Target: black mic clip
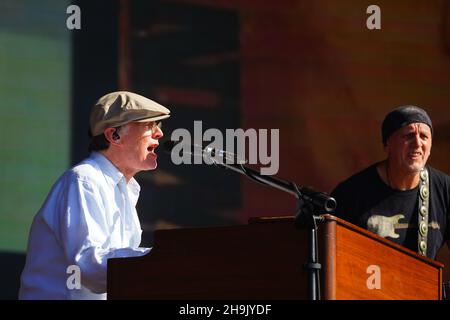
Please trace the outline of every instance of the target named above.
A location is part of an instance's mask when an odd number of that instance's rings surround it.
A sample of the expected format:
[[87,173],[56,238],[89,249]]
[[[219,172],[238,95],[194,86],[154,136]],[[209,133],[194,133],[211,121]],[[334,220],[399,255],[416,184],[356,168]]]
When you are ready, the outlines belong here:
[[292,182],[292,185],[297,194],[298,202],[299,203],[297,212],[295,218],[295,226],[298,228],[313,227],[317,227],[316,222],[320,222],[325,219],[319,213],[331,213],[335,210],[337,205],[336,200],[332,197],[325,193],[316,191],[309,187],[301,187],[299,188],[296,184]]

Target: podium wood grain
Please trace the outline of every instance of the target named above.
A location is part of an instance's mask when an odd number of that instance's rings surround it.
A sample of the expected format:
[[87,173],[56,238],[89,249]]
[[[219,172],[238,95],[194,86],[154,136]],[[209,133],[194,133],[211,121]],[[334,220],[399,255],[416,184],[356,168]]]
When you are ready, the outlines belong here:
[[[302,266],[307,260],[307,231],[294,228],[293,217],[251,219],[248,225],[177,229],[156,231],[154,248],[144,257],[108,259],[108,299],[307,299],[307,276]],[[322,264],[321,279],[323,299],[440,299],[442,282],[442,264],[420,256],[411,251],[330,215],[324,215],[324,222],[320,223],[318,232],[320,260]],[[371,274],[366,271],[369,266],[378,266],[380,271],[380,289],[370,289],[366,283]]]

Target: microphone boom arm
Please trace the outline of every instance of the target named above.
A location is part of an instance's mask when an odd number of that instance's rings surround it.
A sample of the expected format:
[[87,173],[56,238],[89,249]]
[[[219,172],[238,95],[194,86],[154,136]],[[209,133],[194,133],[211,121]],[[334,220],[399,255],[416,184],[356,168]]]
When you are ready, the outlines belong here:
[[217,161],[212,158],[215,165],[230,169],[246,176],[252,180],[262,184],[270,186],[293,195],[311,203],[319,211],[330,213],[334,211],[336,207],[336,200],[325,193],[316,191],[308,187],[296,186],[295,183],[286,181],[272,176],[262,175],[256,171],[241,164],[232,164],[220,162]]

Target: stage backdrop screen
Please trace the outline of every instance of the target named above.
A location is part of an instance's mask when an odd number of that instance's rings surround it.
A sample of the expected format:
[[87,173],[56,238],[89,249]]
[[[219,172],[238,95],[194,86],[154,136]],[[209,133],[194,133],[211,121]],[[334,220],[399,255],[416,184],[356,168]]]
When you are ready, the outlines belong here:
[[70,165],[70,77],[71,55],[71,31],[66,28],[67,8],[70,4],[66,1],[44,0],[1,0],[0,5],[0,110],[1,114],[0,141],[0,251],[25,252],[29,230],[33,217],[39,209],[52,185],[60,174]]

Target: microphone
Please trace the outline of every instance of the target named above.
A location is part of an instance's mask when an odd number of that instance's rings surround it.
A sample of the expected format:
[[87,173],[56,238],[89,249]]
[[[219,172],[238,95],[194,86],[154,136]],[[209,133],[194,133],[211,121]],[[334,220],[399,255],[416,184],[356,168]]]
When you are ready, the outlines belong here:
[[335,199],[329,195],[323,192],[316,191],[310,187],[304,186],[299,186],[298,189],[303,199],[310,202],[315,206],[328,213],[334,212],[337,206],[337,203]]
[[[306,201],[314,205],[319,210],[329,213],[333,212],[336,208],[337,204],[335,199],[325,193],[317,191],[308,186],[298,186],[294,183],[282,180],[276,177],[260,175],[256,170],[241,165],[237,165],[217,162],[214,158],[214,156],[218,156],[224,159],[231,159],[241,161],[235,154],[211,147],[202,148],[200,145],[194,144],[192,145],[177,141],[168,140],[162,144],[163,150],[167,153],[171,154],[175,146],[181,143],[181,155],[186,154],[203,157],[205,154],[213,163],[245,175],[249,178],[259,183],[273,187],[301,198]],[[247,163],[245,162],[237,163],[239,164]],[[191,153],[192,147],[194,151]]]
[[[240,158],[236,154],[209,146],[205,148],[197,144],[185,144],[180,141],[169,140],[163,143],[163,148],[166,153],[171,153],[175,146],[181,144],[181,156],[184,154],[201,157],[205,156],[213,161],[213,163],[216,163],[218,157],[223,160],[224,163],[227,160],[232,163],[239,164],[245,164],[248,162]],[[189,150],[191,151],[185,151],[185,149]]]

